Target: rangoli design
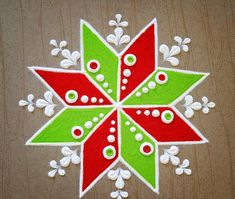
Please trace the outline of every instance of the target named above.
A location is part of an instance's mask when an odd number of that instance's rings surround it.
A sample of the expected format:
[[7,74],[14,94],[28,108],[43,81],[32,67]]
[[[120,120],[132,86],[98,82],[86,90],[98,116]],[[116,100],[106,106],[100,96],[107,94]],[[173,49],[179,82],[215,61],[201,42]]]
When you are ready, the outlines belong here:
[[[192,171],[189,167],[189,160],[185,158],[182,162],[178,156],[179,148],[175,145],[188,144],[197,144],[209,142],[187,118],[193,117],[195,111],[202,110],[203,113],[208,113],[210,108],[215,107],[215,102],[209,102],[207,97],[202,97],[202,103],[194,101],[193,97],[189,93],[207,77],[209,73],[182,70],[169,67],[165,68],[158,65],[158,26],[155,18],[135,37],[131,40],[129,36],[124,34],[124,30],[128,25],[128,21],[122,21],[122,16],[118,13],[115,20],[110,20],[109,25],[114,27],[114,33],[107,36],[108,44],[92,26],[82,19],[80,23],[80,52],[76,51],[72,52],[68,50],[66,41],[58,42],[54,39],[49,42],[54,47],[51,52],[51,56],[62,56],[63,58],[60,63],[61,69],[35,66],[28,68],[48,89],[44,94],[44,99],[38,99],[34,103],[34,94],[29,94],[26,100],[20,100],[18,105],[27,107],[29,112],[34,112],[35,108],[44,109],[45,116],[53,117],[27,141],[26,145],[45,145],[62,146],[63,158],[59,161],[51,160],[50,165],[52,169],[48,174],[49,177],[55,177],[57,173],[61,176],[65,175],[65,168],[72,164],[80,164],[80,198],[98,182],[106,173],[109,179],[115,181],[116,190],[110,194],[110,198],[127,198],[129,193],[124,190],[125,180],[129,180],[132,172],[144,183],[155,192],[159,194],[159,162],[166,164],[170,162],[175,166],[175,172],[178,176],[182,174],[191,175]],[[169,66],[179,66],[179,60],[176,56],[181,52],[188,52],[190,39],[177,36],[173,39],[178,43],[170,47],[164,44],[160,46],[159,50],[163,55],[163,61],[169,63]],[[185,109],[184,115],[174,106],[183,99],[186,101],[182,105]],[[55,114],[55,110],[59,109],[60,105],[56,105],[53,101],[53,95],[58,99],[64,107]],[[161,156],[158,149],[158,145],[170,145]],[[81,70],[71,70],[70,66],[77,66],[80,58],[81,62]],[[113,169],[118,162],[124,163],[125,169],[120,167]],[[127,44],[123,50],[118,52],[119,46]],[[74,149],[69,148],[72,146],[79,146]]]

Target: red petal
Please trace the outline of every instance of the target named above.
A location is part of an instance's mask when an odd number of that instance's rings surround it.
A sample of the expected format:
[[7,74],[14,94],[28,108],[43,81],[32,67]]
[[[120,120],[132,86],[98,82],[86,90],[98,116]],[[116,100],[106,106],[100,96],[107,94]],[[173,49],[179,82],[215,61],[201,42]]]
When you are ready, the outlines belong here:
[[[57,69],[57,70],[53,69],[43,68],[31,68],[36,75],[40,77],[38,78],[49,87],[49,89],[53,90],[67,105],[75,106],[82,105],[107,105],[111,104],[109,100],[100,92],[86,76],[86,75],[78,71],[79,72],[72,72],[64,70]],[[65,97],[68,90],[73,90],[77,92],[78,96],[78,98],[76,102],[71,103],[67,102]],[[81,101],[81,97],[84,96],[84,95],[88,97],[88,101],[84,103]],[[94,103],[90,102],[92,97],[96,97],[97,101]],[[99,103],[99,99],[103,99],[103,103]]]
[[[183,115],[179,113],[179,112],[168,107],[159,107],[155,108],[127,108],[123,110],[134,119],[142,128],[159,142],[179,142],[194,141],[198,142],[205,141],[198,130],[195,128],[184,119]],[[168,110],[169,110],[173,112],[174,116],[174,118],[172,122],[168,124],[164,123],[161,119],[161,115],[163,111]],[[160,113],[160,116],[156,117],[152,117],[152,111],[157,109]],[[150,111],[150,115],[147,116],[143,113],[147,110]],[[137,111],[141,112],[140,116],[137,113]]]
[[[120,93],[120,100],[122,100],[129,94],[145,79],[153,72],[157,63],[157,60],[155,60],[155,53],[156,55],[155,49],[157,49],[156,42],[157,44],[156,38],[157,40],[156,29],[157,25],[155,21],[154,21],[150,23],[150,24],[137,38],[131,45],[124,53],[121,57],[121,72]],[[135,55],[136,59],[136,63],[132,66],[127,66],[124,62],[124,58],[126,54],[131,54]],[[131,76],[126,78],[123,74],[125,69],[129,69],[131,72]],[[123,85],[122,80],[127,78],[128,82],[129,83]],[[125,90],[121,90],[122,86],[126,86]]]
[[[119,154],[118,149],[118,141],[117,122],[118,124],[117,117],[117,111],[114,111],[98,128],[85,143],[83,147],[83,156],[81,168],[82,169],[81,174],[81,176],[83,172],[83,175],[80,183],[82,183],[81,188],[82,195],[89,189],[87,188],[92,186],[91,183],[95,183],[94,182],[98,177],[102,177],[106,172],[105,172],[108,167],[113,164],[118,157]],[[110,145],[114,147],[116,151],[116,155],[111,159],[106,159],[103,155],[103,149]],[[115,142],[109,142],[108,140],[108,136],[112,134],[115,138]],[[115,132],[110,132],[110,128],[115,128]],[[115,124],[112,123],[112,121],[115,121]]]

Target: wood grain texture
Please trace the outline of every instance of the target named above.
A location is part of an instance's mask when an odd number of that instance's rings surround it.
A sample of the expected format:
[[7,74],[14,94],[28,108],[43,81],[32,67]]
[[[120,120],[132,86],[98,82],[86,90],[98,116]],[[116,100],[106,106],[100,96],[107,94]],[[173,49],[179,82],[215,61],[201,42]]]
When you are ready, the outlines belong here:
[[[169,165],[160,165],[160,195],[155,194],[133,175],[127,183],[125,188],[129,193],[131,199],[151,199],[155,198],[164,199],[235,199],[235,107],[234,103],[235,99],[235,25],[234,16],[235,2],[231,0],[144,0],[123,1],[119,0],[86,1],[72,0],[68,1],[56,0],[0,0],[0,114],[0,175],[0,199],[73,199],[78,198],[78,186],[79,166],[69,166],[65,177],[57,177],[53,180],[46,177],[49,169],[48,161],[61,158],[59,147],[27,147],[23,144],[40,127],[48,120],[41,111],[36,111],[32,115],[17,105],[18,100],[26,97],[28,93],[34,93],[36,97],[41,97],[46,89],[27,69],[27,65],[58,66],[60,59],[50,56],[49,39],[68,40],[70,49],[74,50],[79,49],[79,20],[82,18],[90,22],[104,37],[114,30],[107,25],[108,20],[114,18],[115,13],[121,13],[130,25],[125,31],[132,37],[154,17],[157,17],[159,32],[159,44],[173,44],[173,39],[175,35],[189,36],[192,40],[189,53],[181,53],[179,69],[189,69],[199,71],[207,71],[211,73],[210,77],[191,93],[198,99],[205,95],[217,103],[217,107],[207,115],[198,112],[192,121],[204,134],[210,140],[209,144],[189,146],[180,146],[180,159],[189,158],[194,175],[181,177],[174,175],[174,167]],[[110,191],[115,190],[114,183],[104,177],[92,190],[85,195],[83,199],[100,199],[109,198]],[[178,107],[182,110],[181,101]],[[167,66],[160,61],[160,65]],[[160,147],[161,154],[164,147]]]

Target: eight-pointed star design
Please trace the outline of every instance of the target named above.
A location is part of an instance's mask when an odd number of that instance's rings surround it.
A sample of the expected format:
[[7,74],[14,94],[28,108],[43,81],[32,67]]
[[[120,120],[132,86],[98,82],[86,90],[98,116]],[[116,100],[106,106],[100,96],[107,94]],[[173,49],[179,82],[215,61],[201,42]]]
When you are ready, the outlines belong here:
[[105,173],[119,161],[123,163],[156,193],[159,189],[158,182],[158,145],[165,144],[207,143],[206,138],[173,106],[208,76],[208,73],[203,73],[159,67],[157,61],[158,57],[157,24],[155,18],[133,39],[121,53],[117,53],[87,22],[81,20],[81,71],[56,69],[41,67],[30,67],[31,71],[44,83],[63,104],[64,108],[39,130],[26,144],[31,145],[81,145],[81,163],[80,196],[84,195]]

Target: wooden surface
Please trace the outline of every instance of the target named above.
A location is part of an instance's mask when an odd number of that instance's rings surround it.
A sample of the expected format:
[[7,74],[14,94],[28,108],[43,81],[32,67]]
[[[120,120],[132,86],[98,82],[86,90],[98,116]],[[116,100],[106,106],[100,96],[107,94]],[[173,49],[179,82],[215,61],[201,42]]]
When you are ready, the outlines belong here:
[[[79,20],[83,18],[92,24],[104,37],[114,30],[107,25],[108,20],[114,18],[115,13],[121,13],[125,19],[129,21],[129,27],[125,32],[132,37],[154,17],[157,17],[159,32],[159,44],[173,45],[173,39],[174,35],[189,36],[192,40],[189,53],[183,53],[179,56],[180,60],[180,69],[187,69],[210,72],[211,76],[191,93],[198,99],[205,95],[215,102],[218,106],[207,115],[197,112],[192,121],[204,134],[210,140],[209,144],[189,146],[180,146],[180,158],[187,158],[191,161],[192,176],[175,176],[174,167],[169,165],[160,165],[160,195],[155,194],[133,175],[125,187],[129,194],[129,199],[150,199],[154,198],[165,199],[235,199],[235,192],[235,113],[235,64],[235,41],[234,16],[235,2],[231,0],[203,0],[199,1],[187,0],[169,0],[155,1],[151,0],[129,1],[108,0],[104,1],[81,1],[75,0],[67,1],[45,0],[41,1],[33,0],[0,0],[0,96],[0,107],[1,111],[0,124],[0,175],[0,199],[73,199],[78,198],[78,183],[79,170],[77,166],[69,166],[65,177],[57,177],[53,180],[46,177],[49,169],[48,162],[53,159],[59,160],[61,156],[59,147],[27,147],[23,144],[40,127],[48,120],[41,111],[35,111],[32,115],[17,105],[18,100],[26,97],[28,93],[33,93],[37,98],[42,96],[46,89],[25,67],[29,65],[58,66],[60,58],[50,57],[50,51],[49,40],[53,38],[60,40],[68,40],[70,50],[79,50]],[[89,192],[85,195],[84,199],[103,199],[108,198],[111,191],[115,190],[114,183],[108,180],[106,176]],[[163,146],[159,148],[161,154]]]

